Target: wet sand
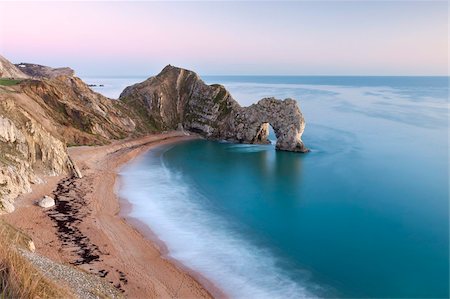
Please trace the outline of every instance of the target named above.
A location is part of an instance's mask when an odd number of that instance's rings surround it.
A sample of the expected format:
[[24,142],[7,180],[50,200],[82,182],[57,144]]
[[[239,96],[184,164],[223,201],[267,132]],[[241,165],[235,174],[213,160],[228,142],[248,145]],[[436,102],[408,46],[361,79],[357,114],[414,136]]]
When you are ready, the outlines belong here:
[[[226,296],[205,278],[187,268],[181,264],[166,257],[167,250],[146,225],[133,218],[127,217],[130,207],[124,199],[119,200],[116,194],[117,183],[117,173],[121,166],[153,147],[166,144],[197,138],[193,136],[186,136],[180,132],[171,132],[129,140],[117,141],[109,145],[92,147],[86,146],[69,148],[70,155],[80,168],[83,175],[81,179],[65,177],[47,177],[45,184],[35,185],[32,193],[21,196],[16,202],[16,212],[2,217],[4,219],[28,233],[34,240],[37,252],[56,261],[68,263],[104,278],[130,298],[206,298]],[[55,207],[44,210],[34,204],[45,195],[53,196],[58,203]]]

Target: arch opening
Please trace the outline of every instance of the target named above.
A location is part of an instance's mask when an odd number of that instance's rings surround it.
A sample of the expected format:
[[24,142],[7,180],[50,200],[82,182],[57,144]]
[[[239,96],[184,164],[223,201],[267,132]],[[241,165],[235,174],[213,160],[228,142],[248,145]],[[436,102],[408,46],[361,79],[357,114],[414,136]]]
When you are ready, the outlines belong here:
[[259,144],[275,144],[277,141],[277,136],[276,131],[272,125],[268,122],[265,122],[260,125],[256,131],[255,137],[253,139],[252,143]]

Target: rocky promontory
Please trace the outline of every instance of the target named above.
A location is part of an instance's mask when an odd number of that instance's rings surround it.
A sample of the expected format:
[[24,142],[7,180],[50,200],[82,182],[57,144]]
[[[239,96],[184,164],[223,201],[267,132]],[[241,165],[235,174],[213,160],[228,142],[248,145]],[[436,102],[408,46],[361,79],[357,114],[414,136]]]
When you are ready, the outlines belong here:
[[273,126],[277,139],[276,149],[297,152],[308,152],[301,139],[305,126],[305,121],[296,101],[291,99],[279,100],[272,98],[266,98],[248,107],[241,107],[224,87],[218,84],[210,85],[205,84],[195,72],[168,65],[157,76],[151,77],[145,81],[128,87],[122,92],[119,99],[131,107],[138,107],[143,110],[150,123],[160,130],[174,130],[181,127],[188,131],[195,132],[209,139],[226,140],[242,143],[268,143],[269,125]]

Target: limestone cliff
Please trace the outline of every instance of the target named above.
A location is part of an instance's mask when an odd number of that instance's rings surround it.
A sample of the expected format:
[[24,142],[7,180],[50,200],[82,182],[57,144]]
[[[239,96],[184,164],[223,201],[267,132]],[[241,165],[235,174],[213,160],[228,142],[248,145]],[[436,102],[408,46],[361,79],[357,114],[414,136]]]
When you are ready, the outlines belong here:
[[93,91],[80,79],[76,77],[61,76],[48,80],[28,80],[21,82],[17,88],[21,93],[26,95],[33,102],[37,104],[44,114],[48,116],[51,121],[58,124],[56,133],[60,139],[70,145],[95,145],[108,143],[113,139],[120,139],[140,131],[145,131],[143,121],[128,111],[121,102],[109,99]]
[[278,100],[274,98],[265,98],[254,104],[248,107],[239,108],[232,111],[225,124],[220,128],[219,137],[228,140],[246,143],[268,143],[269,124],[273,127],[277,140],[275,149],[296,152],[307,152],[308,150],[304,145],[301,139],[305,126],[305,121],[296,101],[292,99]]
[[144,109],[149,121],[157,128],[161,130],[177,129],[181,124],[186,130],[198,133],[210,139],[223,139],[243,143],[268,143],[269,124],[273,126],[277,139],[276,148],[280,150],[303,152],[308,151],[301,139],[305,126],[305,121],[295,99],[287,99],[283,101],[272,98],[263,99],[257,103],[247,107],[241,107],[224,87],[216,84],[212,85],[205,84],[196,73],[169,65],[163,69],[161,73],[142,82],[126,88],[121,94],[119,99],[128,105],[140,109]]
[[109,99],[93,91],[83,82],[79,78],[72,76],[58,76],[50,78],[11,80],[5,85],[0,84],[0,211],[13,211],[12,200],[19,195],[30,191],[32,184],[40,183],[43,176],[66,174],[77,176],[81,175],[67,153],[66,146],[75,145],[89,145],[104,144],[113,140],[147,133],[155,130],[139,115],[127,108],[125,104],[119,101]]
[[80,177],[80,173],[69,157],[66,150],[65,144],[53,136],[29,113],[21,109],[12,99],[5,99],[0,102],[0,210],[5,209],[8,213],[14,210],[12,200],[20,194],[31,190],[31,184],[37,183],[41,183],[40,175],[58,175],[64,173],[70,173]]
[[0,86],[0,210],[13,210],[12,200],[20,194],[30,191],[32,184],[40,182],[42,176],[49,175],[72,174],[80,177],[79,172],[67,153],[66,145],[93,145],[106,143],[113,139],[118,139],[138,134],[146,130],[140,119],[126,109],[123,103],[106,98],[92,91],[77,77],[60,76],[52,79],[32,80],[24,80],[17,84],[9,86]]

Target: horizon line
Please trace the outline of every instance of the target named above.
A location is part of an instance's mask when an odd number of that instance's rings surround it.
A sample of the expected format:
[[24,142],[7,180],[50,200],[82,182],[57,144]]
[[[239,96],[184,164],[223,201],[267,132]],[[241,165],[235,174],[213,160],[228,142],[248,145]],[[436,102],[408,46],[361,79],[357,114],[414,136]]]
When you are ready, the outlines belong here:
[[[411,75],[404,75],[400,74],[392,75],[373,75],[369,74],[365,75],[361,74],[354,74],[350,75],[342,74],[343,75],[336,74],[330,75],[332,74],[307,75],[309,74],[255,74],[200,74],[196,72],[199,76],[204,77],[204,76],[211,77],[227,77],[225,76],[235,77],[239,76],[244,77],[445,77],[449,78],[450,74],[442,75],[437,75],[433,74],[431,75],[427,74],[421,75],[417,74]],[[123,78],[127,77],[132,78],[153,77],[160,73],[152,75],[145,74],[147,75],[122,75],[124,76],[116,75],[105,75],[97,74],[93,75],[89,74],[79,74],[75,73],[75,76],[81,77],[92,78],[96,77],[109,78]]]

